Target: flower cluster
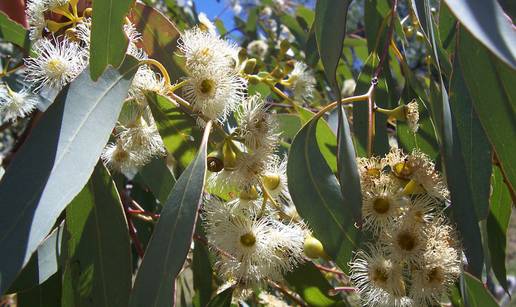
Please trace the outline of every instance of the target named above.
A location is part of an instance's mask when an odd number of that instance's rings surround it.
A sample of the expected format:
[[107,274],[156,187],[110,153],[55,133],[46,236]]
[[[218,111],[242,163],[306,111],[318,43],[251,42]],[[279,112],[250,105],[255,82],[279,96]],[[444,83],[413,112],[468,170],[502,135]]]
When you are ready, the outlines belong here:
[[454,283],[461,271],[462,251],[455,230],[447,221],[442,211],[449,194],[441,176],[427,155],[417,150],[408,155],[397,149],[393,149],[385,157],[359,158],[358,163],[363,193],[363,228],[371,233],[372,241],[367,244],[365,250],[358,251],[350,264],[352,281],[357,288],[363,302],[366,306],[422,306],[435,305]]
[[[203,219],[208,243],[219,256],[216,268],[223,279],[242,288],[248,288],[267,280],[277,280],[304,260],[303,244],[309,232],[295,212],[288,189],[286,174],[286,157],[281,157],[276,153],[279,142],[278,123],[268,111],[265,99],[258,95],[247,95],[247,85],[245,69],[247,60],[239,55],[239,49],[233,44],[219,37],[203,17],[203,25],[184,32],[179,41],[180,55],[184,57],[188,76],[181,82],[185,99],[189,102],[192,109],[198,116],[198,122],[201,127],[208,120],[229,126],[227,136],[215,145],[215,149],[208,157],[208,168],[211,172],[208,179],[208,190],[214,194],[204,198]],[[230,114],[234,120],[226,122]]]

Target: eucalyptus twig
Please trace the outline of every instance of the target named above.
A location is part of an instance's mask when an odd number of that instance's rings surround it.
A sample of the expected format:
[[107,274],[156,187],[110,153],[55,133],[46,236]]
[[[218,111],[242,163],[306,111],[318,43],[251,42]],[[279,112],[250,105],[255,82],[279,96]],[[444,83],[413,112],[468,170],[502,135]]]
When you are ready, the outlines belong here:
[[281,292],[297,303],[299,305],[304,307],[306,306],[307,307],[308,306],[307,303],[295,294],[289,291],[284,287],[272,281],[269,281],[269,283],[272,287]]
[[144,254],[144,249],[137,235],[137,231],[129,213],[130,207],[131,198],[127,189],[126,189],[120,193],[121,200],[124,208],[124,214],[128,225],[128,229],[131,240],[133,243],[135,247],[137,253],[140,258],[143,258]]
[[270,87],[270,89],[284,100],[288,102],[294,109],[294,110],[298,111],[299,107],[296,102],[282,91],[275,86],[275,84],[270,81],[266,80],[267,81],[263,81]]
[[[375,85],[372,84],[368,90],[369,91],[365,94],[356,96],[353,96],[341,99],[340,104],[343,105],[351,104],[355,102],[368,100],[370,96],[371,96],[374,89]],[[339,101],[335,101],[331,103],[330,103],[320,110],[319,110],[317,114],[315,114],[314,118],[319,118],[325,114],[325,113],[334,109],[339,103]]]

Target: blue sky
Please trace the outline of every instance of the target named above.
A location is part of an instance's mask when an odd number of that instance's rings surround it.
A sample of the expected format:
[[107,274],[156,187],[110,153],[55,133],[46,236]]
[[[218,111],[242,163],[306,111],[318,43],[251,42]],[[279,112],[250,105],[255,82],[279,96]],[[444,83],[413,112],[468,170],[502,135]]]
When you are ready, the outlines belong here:
[[[203,12],[211,19],[209,20],[213,20],[222,12],[223,12],[219,17],[223,22],[225,26],[228,30],[232,28],[233,22],[233,12],[228,4],[230,2],[227,0],[220,0],[220,2],[213,0],[195,0],[196,9],[198,13]],[[228,5],[227,9],[225,11],[224,8]]]

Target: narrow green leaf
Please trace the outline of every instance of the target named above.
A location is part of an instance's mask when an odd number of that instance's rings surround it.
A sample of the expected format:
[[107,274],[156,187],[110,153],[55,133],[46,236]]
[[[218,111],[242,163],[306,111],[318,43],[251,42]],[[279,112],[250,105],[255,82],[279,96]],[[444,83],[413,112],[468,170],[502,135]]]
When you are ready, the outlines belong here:
[[327,280],[315,266],[312,262],[307,262],[297,267],[294,271],[287,274],[285,278],[290,286],[290,288],[300,295],[303,300],[311,306],[318,307],[341,306],[345,306],[345,303],[341,301],[339,297],[335,297],[329,296],[328,292],[332,289],[332,287]]
[[491,160],[491,147],[476,113],[473,108],[472,102],[470,97],[457,61],[455,61],[454,70],[451,82],[450,91],[450,103],[454,126],[454,146],[457,146],[455,153],[456,162],[461,164],[453,164],[453,167],[458,169],[462,176],[462,182],[464,185],[459,192],[468,198],[463,200],[471,204],[475,211],[478,219],[483,220],[487,218],[489,210],[490,183],[492,167]]
[[466,272],[463,275],[464,291],[464,295],[465,305],[469,307],[495,307],[499,306],[495,299],[489,291],[484,286],[482,282],[472,275]]
[[489,55],[485,48],[475,41],[471,35],[465,31],[461,31],[460,36],[458,54],[464,79],[472,99],[474,108],[479,117],[480,121],[506,175],[511,189],[516,188],[516,155],[513,154],[516,147],[516,96],[514,87],[511,83],[516,77],[516,71],[511,71]]
[[487,219],[487,236],[492,269],[498,281],[503,288],[508,292],[508,287],[505,261],[506,263],[507,232],[509,225],[512,209],[512,201],[510,193],[503,181],[503,176],[498,168],[494,168],[492,179],[492,192],[490,202],[489,215]]
[[164,65],[173,80],[179,80],[185,73],[177,58],[174,54],[177,48],[177,43],[180,33],[176,26],[165,16],[157,10],[142,3],[136,3],[134,7],[131,11],[130,18],[135,25],[137,29],[142,35],[142,42],[143,48],[150,57],[157,60]]
[[171,190],[176,182],[176,179],[167,165],[165,160],[161,158],[156,158],[146,165],[140,169],[138,176],[140,176],[145,184],[147,185],[155,197],[163,204],[167,199]]
[[[468,260],[469,270],[476,276],[480,277],[482,273],[484,261],[482,242],[478,240],[481,236],[478,219],[472,204],[472,192],[464,192],[469,190],[469,186],[464,179],[465,167],[460,142],[460,137],[456,128],[457,124],[452,119],[451,111],[448,94],[442,77],[442,73],[439,61],[436,61],[436,67],[439,72],[439,80],[438,84],[439,88],[435,87],[432,91],[434,95],[433,117],[440,127],[441,137],[441,154],[445,163],[446,169],[446,177],[451,196],[451,209],[459,231],[464,240],[464,252]],[[430,1],[424,0],[424,11],[426,23],[428,27],[428,35],[433,54],[436,59],[439,59],[436,40],[436,36],[432,19]]]
[[75,302],[77,306],[127,306],[132,277],[131,258],[131,249],[123,207],[114,183],[104,166],[99,161],[88,183],[70,204],[66,210],[66,228],[68,235],[66,245],[67,259],[66,270],[70,270],[70,279],[65,279],[72,291],[68,292],[70,296],[68,302]]
[[[200,243],[196,243],[194,247],[193,254],[192,268],[193,272],[193,277],[194,287],[198,292],[196,299],[198,300],[198,306],[206,306],[208,302],[209,302],[213,292],[212,283],[213,285],[213,272],[210,261],[209,255],[209,251],[206,245]],[[198,231],[200,224],[199,222],[197,226],[197,231]]]
[[201,133],[192,117],[186,114],[168,98],[154,93],[152,93],[147,96],[149,104],[158,128],[159,133],[162,137],[165,146],[168,152],[172,154],[177,161],[180,168],[184,170],[194,158],[201,139]]
[[390,6],[388,0],[380,0],[376,1],[366,0],[364,4],[364,15],[365,31],[369,53],[377,52],[375,53],[381,52],[381,48],[383,48],[383,42],[385,38],[385,32],[388,24],[384,22],[386,17],[390,12]]
[[[129,56],[119,70],[109,68],[97,82],[91,80],[86,70],[71,85],[63,90],[42,117],[14,158],[0,183],[0,209],[3,213],[0,217],[0,250],[9,250],[0,263],[0,293],[6,290],[41,242],[49,232],[60,214],[68,204],[82,188],[89,178],[116,122],[133,76],[137,68],[137,62]],[[70,170],[74,170],[74,175],[70,176]]]
[[0,37],[4,41],[13,43],[23,48],[27,51],[31,50],[30,49],[31,43],[29,37],[29,32],[21,25],[9,18],[4,12],[0,12]]
[[189,250],[203,190],[206,171],[206,153],[207,141],[210,129],[205,129],[204,136],[197,156],[179,178],[163,207],[160,218],[157,223],[136,278],[130,300],[129,306],[172,306],[174,302],[175,279],[182,267]]
[[[351,133],[347,117],[339,113],[339,125],[338,142],[339,146],[338,154],[339,176],[339,181],[344,203],[347,208],[350,208],[356,222],[360,223],[362,215],[362,198],[360,178],[356,161],[356,157],[355,150],[351,136]],[[344,111],[340,108],[340,112]]]
[[511,21],[502,9],[497,0],[445,0],[447,5],[457,18],[468,30],[473,36],[504,62],[516,70],[516,45],[514,29]]
[[346,32],[346,23],[347,11],[351,1],[349,0],[319,0],[316,2],[314,28],[318,51],[322,61],[326,77],[335,95],[339,96],[340,91],[336,79],[336,71],[338,63],[342,53],[343,43]]
[[94,0],[92,9],[93,9],[91,32],[90,63],[90,68],[91,78],[96,81],[108,66],[119,67],[125,56],[128,44],[128,39],[125,34],[123,28],[125,22],[125,18],[129,11],[129,9],[134,0]]
[[316,140],[316,133],[317,119],[312,119],[296,135],[290,149],[287,171],[289,189],[294,203],[299,213],[314,231],[315,236],[323,243],[325,250],[343,270],[348,271],[347,264],[351,257],[352,251],[356,244],[357,231],[354,225],[354,219],[349,209],[349,205],[344,202],[337,179],[324,159]]
[[229,307],[231,306],[231,302],[234,289],[235,288],[231,287],[227,289],[220,293],[211,300],[209,302],[207,306],[205,307]]

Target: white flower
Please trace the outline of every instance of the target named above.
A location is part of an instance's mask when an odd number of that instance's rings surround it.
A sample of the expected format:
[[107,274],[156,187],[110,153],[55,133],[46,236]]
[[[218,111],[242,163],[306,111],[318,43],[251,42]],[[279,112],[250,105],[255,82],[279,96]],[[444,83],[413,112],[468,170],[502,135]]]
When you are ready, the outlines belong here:
[[29,58],[25,60],[26,69],[26,81],[32,82],[36,84],[36,90],[46,87],[57,89],[61,88],[77,77],[83,70],[87,64],[85,51],[77,43],[69,41],[66,37],[60,37],[59,39],[54,37],[53,39],[41,38],[34,46],[34,50],[37,56],[34,58]]
[[200,23],[200,26],[206,31],[213,35],[216,35],[217,33],[216,27],[210,20],[204,12],[202,12],[198,14],[198,18]]
[[206,31],[202,31],[199,27],[195,27],[184,32],[181,36],[178,42],[178,46],[181,55],[183,55],[186,59],[186,67],[191,73],[200,72],[204,72],[207,70],[217,71],[220,73],[230,70],[234,70],[237,64],[236,60],[238,52],[238,48],[235,45],[221,39],[218,36]]
[[3,121],[15,121],[19,117],[23,118],[32,112],[35,108],[39,101],[36,97],[32,95],[25,89],[24,89],[19,92],[12,91],[6,84],[0,84],[0,114]]
[[426,251],[421,257],[420,264],[411,271],[411,279],[412,285],[410,293],[410,297],[414,300],[416,304],[423,306],[428,306],[437,304],[442,296],[446,294],[460,275],[462,263],[461,260],[461,250],[457,248],[457,240],[450,226],[443,224],[443,221],[438,219],[434,222],[430,228],[430,232]]
[[361,181],[362,186],[368,185],[373,183],[379,179],[382,174],[383,170],[387,165],[384,160],[374,156],[369,158],[361,157],[357,157],[356,162],[357,160],[357,166],[359,173]]
[[139,156],[139,160],[144,164],[148,163],[154,156],[162,156],[166,154],[163,142],[160,136],[150,110],[148,106],[142,106],[137,103],[125,104],[120,116],[118,124],[116,128],[118,141],[122,144],[124,149]]
[[255,40],[251,42],[250,42],[247,47],[247,52],[250,56],[258,58],[263,61],[268,51],[268,44],[263,40]]
[[128,46],[126,53],[140,60],[146,59],[147,57],[146,53],[141,49],[137,47],[137,43],[142,40],[142,35],[138,32],[134,24],[130,23],[126,23],[125,25],[124,23],[124,31],[129,41]]
[[43,30],[45,29],[46,25],[44,14],[47,9],[47,0],[29,0],[26,4],[26,14],[30,29],[30,39],[34,41],[41,38]]
[[139,66],[139,68],[133,79],[131,86],[129,90],[129,95],[136,100],[141,103],[146,101],[145,92],[154,92],[162,95],[166,95],[167,88],[164,79],[158,74],[153,71],[150,67],[146,65]]
[[145,164],[140,155],[137,153],[126,150],[121,142],[117,142],[116,144],[110,143],[106,146],[101,156],[101,158],[108,168],[120,172],[126,176],[131,179],[135,176],[139,168]]
[[254,95],[246,99],[245,99],[238,110],[236,115],[239,126],[238,127],[238,135],[243,138],[245,145],[254,151],[260,147],[275,147],[279,140],[279,134],[276,132],[278,124],[271,115],[266,112],[266,108],[264,100],[258,95]]
[[[123,27],[125,34],[128,39],[128,45],[126,53],[140,60],[146,59],[147,55],[144,50],[137,47],[137,43],[142,40],[142,35],[138,32],[134,24],[130,23],[126,23]],[[92,22],[91,18],[85,18],[76,27],[78,39],[85,43],[85,49],[89,50],[90,46],[91,28]]]
[[388,258],[382,248],[369,246],[370,254],[361,250],[357,252],[354,258],[350,264],[350,277],[352,282],[358,289],[359,294],[364,306],[412,306],[410,299],[406,297],[405,283],[403,279],[402,270],[402,266]]
[[416,100],[413,100],[405,106],[405,114],[408,126],[410,130],[414,133],[416,133],[419,127],[419,117],[418,104]]
[[286,84],[293,92],[296,99],[307,99],[311,98],[315,87],[316,81],[312,74],[308,69],[307,64],[300,62],[295,62],[294,68],[290,74]]
[[398,262],[404,262],[414,264],[419,262],[421,253],[425,251],[427,235],[423,224],[413,224],[408,220],[401,220],[400,222],[391,224],[381,236],[382,242],[384,242],[391,258]]
[[445,183],[440,173],[435,170],[435,165],[426,154],[416,149],[409,155],[404,154],[400,149],[391,149],[391,150],[385,159],[386,163],[390,165],[392,171],[395,176],[403,180],[413,180],[418,184],[422,186],[427,193],[434,197],[444,200],[449,199],[449,192]]
[[216,265],[220,275],[227,280],[236,280],[240,285],[249,286],[260,283],[266,279],[279,280],[284,273],[294,268],[302,259],[302,249],[304,238],[304,233],[302,227],[292,224],[288,225],[282,224],[268,216],[259,217],[256,213],[247,213],[243,211],[234,209],[235,202],[227,203],[218,200],[209,200],[205,203],[203,216],[208,242],[224,253],[219,253],[220,259]]
[[367,229],[371,229],[376,235],[394,222],[399,215],[402,207],[408,200],[402,195],[400,186],[397,182],[386,175],[382,175],[381,179],[370,185],[364,187],[363,196],[363,204],[362,209],[364,220],[364,227]]
[[236,75],[223,70],[217,70],[212,68],[208,68],[201,71],[197,71],[187,78],[187,82],[183,88],[186,99],[191,103],[194,110],[201,113],[206,117],[212,120],[217,120],[224,121],[227,115],[237,107],[240,103],[245,94],[246,83],[245,80]]
[[404,218],[408,223],[413,224],[422,224],[429,223],[440,211],[437,204],[435,199],[427,194],[421,194],[411,198],[410,202],[409,202],[405,208]]

